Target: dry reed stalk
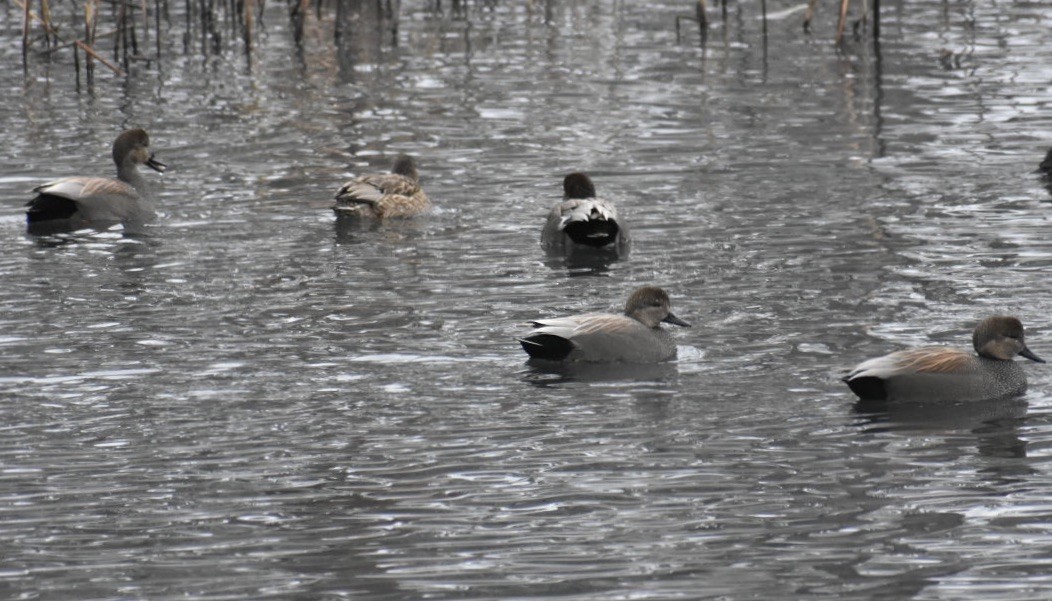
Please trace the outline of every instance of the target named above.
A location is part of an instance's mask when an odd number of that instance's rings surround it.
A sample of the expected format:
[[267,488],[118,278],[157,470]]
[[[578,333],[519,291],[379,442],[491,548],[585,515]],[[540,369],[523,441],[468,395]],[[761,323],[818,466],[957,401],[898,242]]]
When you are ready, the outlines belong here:
[[76,45],[90,57],[100,62],[107,67],[117,75],[119,76],[123,76],[126,74],[119,67],[113,64],[96,52],[91,46],[80,40],[76,40]]
[[[124,61],[127,66],[130,58],[138,57],[140,54],[139,50],[138,29],[137,19],[136,21],[130,13],[126,18],[128,29],[128,36],[130,39],[131,54],[129,58],[127,43],[125,46],[125,52]],[[128,8],[132,13],[136,7],[135,5],[129,5]]]
[[76,84],[76,88],[79,94],[81,87],[80,62],[80,55],[79,48],[74,41],[73,48],[74,64],[76,76],[75,77]]
[[[43,53],[48,56],[52,55],[59,51],[72,48],[77,49],[76,40],[69,42],[64,41],[60,38],[58,38],[60,42]],[[101,34],[96,34],[96,40],[112,37],[116,34],[116,30],[111,30]]]
[[154,14],[155,26],[156,56],[159,63],[161,56],[161,32],[160,28],[161,12],[162,7],[161,0],[156,0],[155,15]]
[[803,28],[805,33],[810,33],[810,28],[814,13],[818,0],[808,0],[808,2],[804,18],[803,24]]
[[88,52],[88,48],[94,45],[97,13],[96,0],[86,0],[85,5],[85,38],[86,42],[77,41],[78,47],[85,51],[85,69],[87,85],[92,86],[94,82],[94,64],[93,57],[98,57],[94,51]]
[[149,14],[147,0],[140,0],[140,8],[142,12],[143,42],[144,46],[149,44],[150,29]]
[[243,36],[246,55],[250,56],[252,52],[252,45],[253,43],[252,36],[254,24],[253,22],[254,14],[254,4],[253,0],[243,0],[242,9],[244,13]]
[[[310,7],[310,0],[289,0],[289,15],[293,25],[293,30],[294,40],[298,47],[302,43],[304,24],[307,12]],[[321,2],[316,2],[316,7],[320,6]],[[320,15],[315,17],[320,19]]]
[[30,5],[28,0],[26,0],[24,7],[23,18],[22,54],[23,66],[24,72],[28,72],[28,59],[29,37],[31,14]]
[[836,36],[835,40],[838,45],[842,43],[843,39],[843,34],[846,23],[848,7],[850,0],[841,0]]
[[681,21],[694,21],[698,23],[700,32],[701,45],[704,45],[707,37],[708,22],[707,13],[707,5],[705,0],[698,0],[695,4],[695,16],[675,16],[675,22],[677,43],[681,42]]
[[880,26],[880,0],[873,0],[873,37],[875,46],[879,48]]
[[33,12],[32,0],[27,0],[24,2],[21,0],[15,0],[15,5],[22,9],[23,15],[23,20],[28,14],[28,22],[23,22],[22,37],[22,45],[23,53],[27,52],[26,37],[33,21],[39,22],[44,28],[44,34],[57,40],[61,41],[59,34],[50,20],[50,11],[48,11],[46,20],[42,17]]
[[224,13],[225,17],[224,21],[229,29],[229,35],[231,39],[235,39],[242,34],[241,28],[242,28],[244,19],[243,2],[240,0],[226,0]]
[[129,25],[128,21],[127,6],[125,2],[121,1],[118,4],[117,19],[118,35],[113,50],[113,60],[118,61],[123,57],[122,63],[125,69],[128,69],[128,43],[129,35],[128,31]]
[[54,30],[51,24],[52,22],[51,13],[48,0],[40,0],[40,18],[44,28],[46,44],[49,48],[53,43],[57,42],[57,38],[54,34]]
[[200,1],[201,37],[202,53],[207,56],[209,53],[209,38],[211,38],[213,54],[218,54],[221,48],[222,41],[222,37],[216,25],[215,4],[215,0],[198,0]]
[[39,22],[47,34],[54,37],[57,40],[61,40],[57,32],[50,21],[50,15],[47,20],[31,10],[31,3],[20,0],[14,0],[16,6],[28,14],[30,22],[35,21]]
[[193,38],[193,9],[194,5],[191,0],[184,0],[185,6],[184,15],[185,13],[185,30],[183,39],[184,53],[188,55]]

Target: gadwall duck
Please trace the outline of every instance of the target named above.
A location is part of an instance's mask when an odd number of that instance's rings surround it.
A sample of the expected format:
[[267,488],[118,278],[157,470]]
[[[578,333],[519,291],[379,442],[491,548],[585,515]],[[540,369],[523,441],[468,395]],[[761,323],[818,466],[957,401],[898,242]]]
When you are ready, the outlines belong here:
[[1017,354],[1039,363],[1046,362],[1027,348],[1024,338],[1024,329],[1019,319],[1007,316],[996,316],[984,319],[975,327],[972,338],[976,355],[958,349],[943,347],[928,347],[899,351],[863,362],[856,367],[843,379],[855,394],[865,401],[973,401],[1003,398],[1022,394],[1027,387],[1025,372],[1013,359]]
[[127,226],[132,223],[140,224],[154,218],[154,209],[147,183],[138,170],[138,165],[144,165],[162,174],[167,166],[158,161],[150,150],[148,134],[142,129],[130,129],[121,133],[113,143],[112,156],[117,168],[117,179],[98,177],[68,177],[45,184],[34,189],[37,196],[27,204],[27,223],[30,231],[54,231],[79,229],[85,227],[106,227],[120,223]]
[[415,163],[412,158],[406,155],[398,155],[390,174],[369,174],[358,177],[343,185],[336,194],[336,203],[333,209],[338,217],[376,218],[381,219],[389,218],[412,217],[425,211],[432,205],[419,183],[419,176]]
[[676,358],[676,346],[670,333],[659,326],[663,322],[686,327],[691,325],[671,313],[669,296],[660,287],[646,286],[635,290],[627,301],[624,314],[595,313],[533,321],[534,332],[519,341],[531,358],[558,361],[622,362],[632,363],[654,363]]
[[544,247],[554,250],[565,250],[576,246],[597,249],[625,250],[630,242],[628,229],[618,216],[615,206],[609,201],[597,197],[594,185],[590,178],[584,173],[575,172],[565,176],[563,183],[564,193],[564,200],[551,209],[542,233],[541,242]]

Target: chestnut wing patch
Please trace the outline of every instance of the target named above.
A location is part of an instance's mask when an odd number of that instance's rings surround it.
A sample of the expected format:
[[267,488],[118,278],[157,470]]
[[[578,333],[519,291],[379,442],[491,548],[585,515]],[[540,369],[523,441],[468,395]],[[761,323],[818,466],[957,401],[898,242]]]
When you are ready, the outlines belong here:
[[939,374],[952,373],[968,369],[975,358],[970,354],[953,348],[920,348],[896,352],[896,362],[901,370],[916,373],[924,373]]

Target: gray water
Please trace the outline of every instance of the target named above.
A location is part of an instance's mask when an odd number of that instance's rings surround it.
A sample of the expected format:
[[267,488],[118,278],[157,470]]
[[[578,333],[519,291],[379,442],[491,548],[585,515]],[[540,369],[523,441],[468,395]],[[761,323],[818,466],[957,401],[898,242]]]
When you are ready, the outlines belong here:
[[[331,11],[307,18],[304,44],[297,49],[281,2],[268,8],[256,55],[183,53],[180,13],[173,15],[164,61],[138,64],[127,82],[99,70],[94,88],[77,91],[68,55],[50,66],[37,58],[24,78],[20,66],[20,11],[8,6],[0,19],[0,121],[0,596],[12,599],[1049,599],[1052,593],[1052,369],[1029,363],[1030,391],[1015,402],[860,408],[838,377],[862,359],[922,343],[968,347],[974,322],[997,311],[1020,315],[1035,353],[1052,356],[1051,196],[1033,171],[1052,141],[1052,9],[1045,3],[884,2],[883,44],[833,46],[834,7],[821,6],[812,38],[803,35],[795,5],[773,1],[765,46],[757,2],[733,3],[701,50],[692,24],[677,44],[673,21],[691,2],[566,1],[543,5],[507,1],[458,21],[406,1],[397,46],[333,47]],[[109,147],[121,127],[145,126],[169,172],[156,181],[163,214],[143,237],[106,232],[52,240],[25,236],[23,206],[33,185],[70,173],[110,174]],[[515,339],[533,318],[616,308],[639,284],[661,284],[692,329],[676,329],[679,360],[650,368],[545,369],[529,366]],[[632,224],[636,247],[625,260],[581,263],[545,258],[539,246],[540,225],[570,170],[586,170]],[[397,152],[415,154],[436,210],[423,219],[377,227],[338,228],[329,209],[335,189],[352,174],[386,168]]]

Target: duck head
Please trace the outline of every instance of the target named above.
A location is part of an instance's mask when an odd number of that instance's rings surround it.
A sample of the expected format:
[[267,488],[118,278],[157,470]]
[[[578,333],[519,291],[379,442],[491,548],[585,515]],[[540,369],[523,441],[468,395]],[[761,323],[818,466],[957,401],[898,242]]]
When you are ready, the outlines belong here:
[[167,166],[156,159],[149,147],[149,137],[145,130],[138,128],[123,131],[115,141],[113,147],[113,160],[119,167],[129,161],[132,165],[144,165],[160,173],[164,173]]
[[396,159],[392,169],[392,173],[404,176],[415,182],[419,181],[419,176],[415,162],[410,156],[401,153]]
[[651,286],[644,286],[634,291],[626,303],[625,314],[651,328],[656,328],[663,322],[690,328],[690,324],[675,316],[670,309],[670,300],[666,292],[662,288]]
[[1008,361],[1019,355],[1036,362],[1045,363],[1045,361],[1028,349],[1025,343],[1024,330],[1022,323],[1018,318],[1009,316],[993,316],[985,319],[978,324],[973,332],[973,345],[976,351],[980,356],[990,359]]
[[596,197],[594,185],[589,177],[585,173],[576,172],[565,176],[563,184],[565,199],[583,199]]

